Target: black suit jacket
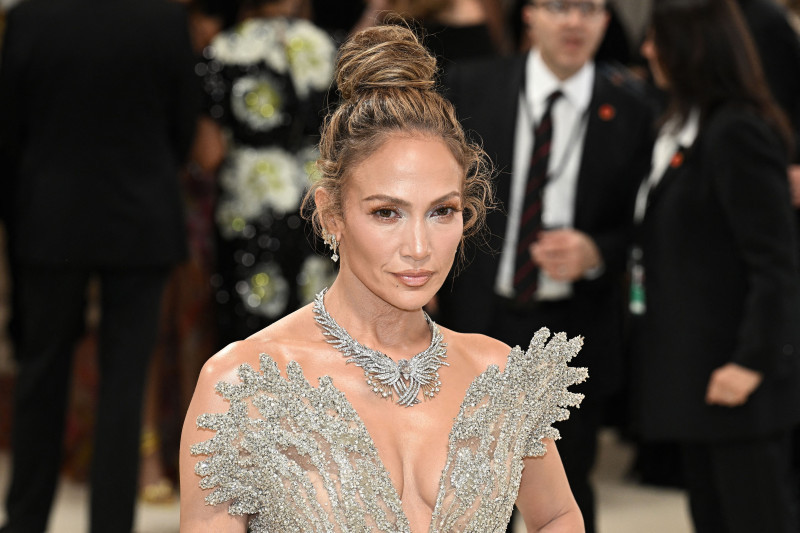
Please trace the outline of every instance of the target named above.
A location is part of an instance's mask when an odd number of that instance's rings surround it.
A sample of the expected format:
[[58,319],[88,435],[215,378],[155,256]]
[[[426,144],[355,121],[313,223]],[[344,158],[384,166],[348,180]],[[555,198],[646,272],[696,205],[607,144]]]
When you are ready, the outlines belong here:
[[[800,280],[797,275],[797,247],[785,171],[786,163],[781,142],[757,115],[743,109],[727,106],[711,114],[683,163],[669,169],[651,195],[642,228],[647,309],[644,319],[646,345],[641,358],[641,411],[640,424],[644,438],[704,441],[745,438],[789,427],[800,418],[800,385],[797,366],[800,355]],[[765,373],[764,381],[744,406],[733,408],[706,405],[704,399],[711,370],[731,361]]]
[[[577,186],[574,227],[587,234],[596,242],[605,263],[605,272],[597,279],[573,283],[573,299],[579,312],[569,336],[584,335],[586,343],[580,364],[589,366],[591,378],[585,390],[611,391],[619,382],[621,368],[620,349],[621,284],[632,227],[633,200],[639,181],[649,168],[653,117],[650,106],[633,90],[623,72],[598,65],[591,103]],[[454,68],[447,82],[449,97],[454,104],[464,128],[476,135],[496,167],[497,175],[494,181],[500,208],[488,216],[488,246],[468,248],[467,254],[468,266],[441,290],[442,324],[461,331],[487,333],[492,319],[490,310],[495,299],[494,288],[507,218],[505,206],[509,198],[518,102],[524,75],[525,56],[480,62]],[[547,324],[534,324],[533,329]]]
[[162,0],[26,0],[8,13],[0,77],[0,160],[3,164],[0,193],[5,199],[5,215],[13,229],[13,258],[21,264],[93,266],[139,266],[171,264],[185,257],[186,249],[178,170],[191,146],[199,97],[185,13],[178,4]]

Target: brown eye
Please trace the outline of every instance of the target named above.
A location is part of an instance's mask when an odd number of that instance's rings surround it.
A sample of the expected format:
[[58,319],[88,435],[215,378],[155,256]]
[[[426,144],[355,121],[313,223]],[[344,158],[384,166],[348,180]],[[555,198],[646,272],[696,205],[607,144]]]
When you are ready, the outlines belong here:
[[396,213],[393,209],[387,208],[380,208],[373,211],[373,214],[378,217],[388,219],[396,217]]
[[458,205],[442,205],[433,209],[432,216],[439,217],[447,217],[461,211],[460,206]]

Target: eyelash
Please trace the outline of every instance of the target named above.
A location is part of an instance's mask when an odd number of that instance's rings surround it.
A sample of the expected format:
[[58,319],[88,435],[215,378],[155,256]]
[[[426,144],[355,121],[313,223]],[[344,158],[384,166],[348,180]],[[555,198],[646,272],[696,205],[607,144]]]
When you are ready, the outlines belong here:
[[393,215],[398,215],[396,208],[392,207],[380,207],[373,210],[371,214],[375,216],[380,219],[389,220],[387,219],[396,218],[393,216],[382,216],[382,213],[389,213]]
[[[456,213],[461,211],[460,206],[446,204],[434,207],[431,211],[436,217],[444,218],[453,216]],[[382,220],[390,220],[399,216],[397,208],[393,207],[379,207],[371,211],[372,215]],[[443,210],[447,210],[447,212],[443,214],[438,214]],[[388,216],[383,216],[388,213],[392,214]]]
[[447,210],[447,214],[440,214],[436,216],[443,217],[451,217],[456,213],[461,211],[460,206],[446,204],[438,206],[433,209],[433,213],[437,213],[443,210]]

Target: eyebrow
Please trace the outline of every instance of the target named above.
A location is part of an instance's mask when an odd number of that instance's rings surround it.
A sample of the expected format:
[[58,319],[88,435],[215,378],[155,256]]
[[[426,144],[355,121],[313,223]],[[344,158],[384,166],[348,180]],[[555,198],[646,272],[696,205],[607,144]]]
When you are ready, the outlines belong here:
[[[403,207],[407,207],[411,205],[409,201],[387,195],[377,194],[362,199],[362,202],[379,201],[389,203]],[[432,201],[431,205],[449,200],[456,197],[461,197],[461,193],[457,191],[453,191]]]

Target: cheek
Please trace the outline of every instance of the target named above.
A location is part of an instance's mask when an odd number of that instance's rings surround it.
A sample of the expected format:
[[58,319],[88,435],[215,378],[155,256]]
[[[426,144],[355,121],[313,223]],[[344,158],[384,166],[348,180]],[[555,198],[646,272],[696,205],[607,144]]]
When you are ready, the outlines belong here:
[[378,231],[373,227],[368,227],[368,229],[362,229],[359,233],[357,238],[358,256],[370,258],[372,262],[380,262],[380,259],[391,254],[391,250],[395,250],[396,246],[394,237],[390,234]]
[[359,217],[353,216],[348,218],[344,237],[345,241],[342,245],[354,261],[354,263],[363,263],[363,258],[368,258],[372,261],[381,256],[386,245],[386,239],[383,238],[367,217]]
[[604,27],[599,29],[595,29],[591,38],[587,40],[588,45],[588,49],[592,55],[598,50],[603,40],[605,33]]
[[454,257],[463,236],[463,221],[459,220],[459,222],[446,226],[442,231],[437,234],[436,241],[436,246],[437,250],[440,250],[450,258]]

